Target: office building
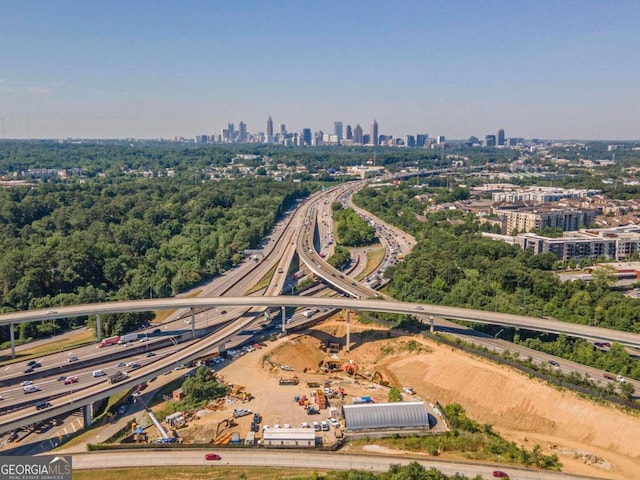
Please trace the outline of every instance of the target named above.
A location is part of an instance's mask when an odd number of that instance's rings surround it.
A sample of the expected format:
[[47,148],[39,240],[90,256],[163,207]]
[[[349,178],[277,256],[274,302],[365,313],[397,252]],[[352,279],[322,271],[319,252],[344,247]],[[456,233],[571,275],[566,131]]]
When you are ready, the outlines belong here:
[[310,128],[304,128],[302,133],[303,141],[304,145],[309,146],[313,145],[312,144],[312,137]]
[[417,134],[416,137],[416,146],[419,147],[423,147],[426,145],[427,137],[428,139],[428,134]]
[[410,147],[415,147],[416,145],[415,137],[412,135],[406,135],[405,142],[405,146]]
[[273,143],[273,138],[274,140],[273,133],[273,122],[271,116],[269,116],[267,122],[267,143]]
[[443,144],[446,142],[445,136],[441,135],[442,136],[437,136],[437,143],[438,145]]
[[342,121],[335,121],[334,124],[334,135],[338,138],[338,142],[340,142],[343,138],[343,125]]
[[353,143],[358,144],[364,144],[363,133],[362,127],[358,124],[354,127],[353,134]]
[[351,126],[349,125],[347,125],[346,128],[346,134],[345,132],[346,137],[345,138],[349,140],[351,140],[353,139],[353,135]]
[[494,135],[486,135],[485,140],[485,145],[488,147],[495,147],[496,145],[496,136]]
[[498,129],[496,136],[497,138],[497,145],[500,146],[504,146],[505,144],[505,133],[504,129]]
[[239,126],[238,134],[238,138],[240,142],[245,142],[247,139],[247,125],[242,121],[240,121]]
[[369,144],[372,145],[378,145],[378,124],[376,120],[374,119],[370,126],[370,135]]

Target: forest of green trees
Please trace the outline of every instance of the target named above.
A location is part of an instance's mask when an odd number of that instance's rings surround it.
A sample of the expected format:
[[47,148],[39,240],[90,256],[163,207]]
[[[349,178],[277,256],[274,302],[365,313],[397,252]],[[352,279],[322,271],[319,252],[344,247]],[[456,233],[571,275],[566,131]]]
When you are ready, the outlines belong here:
[[[240,260],[244,249],[257,247],[284,211],[310,192],[301,184],[278,182],[261,177],[196,184],[166,177],[158,178],[120,177],[113,179],[94,178],[85,182],[42,182],[31,188],[16,187],[0,190],[0,287],[3,311],[122,299],[134,299],[173,295],[218,274]],[[105,336],[137,328],[145,319],[145,315],[106,316],[103,322]],[[48,333],[54,328],[63,329],[70,325],[59,319],[55,326],[50,322],[20,324],[19,335],[22,339]],[[0,341],[9,338],[6,327],[0,334]]]

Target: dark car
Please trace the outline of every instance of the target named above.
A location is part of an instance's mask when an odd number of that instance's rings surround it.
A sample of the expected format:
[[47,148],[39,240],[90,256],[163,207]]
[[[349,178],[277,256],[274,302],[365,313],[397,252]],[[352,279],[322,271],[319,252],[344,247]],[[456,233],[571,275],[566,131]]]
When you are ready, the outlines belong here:
[[205,460],[221,460],[221,459],[220,455],[213,453],[208,453],[206,454],[205,455]]
[[554,360],[550,360],[548,363],[551,365],[555,367],[559,367],[559,363],[558,362]]
[[38,363],[38,362],[34,360],[29,360],[31,361],[27,362],[27,366],[28,366],[32,367]]
[[45,409],[49,407],[51,407],[51,403],[47,401],[41,401],[37,403],[36,402],[35,408],[36,406],[36,410],[40,410]]
[[509,478],[508,474],[502,471],[493,471],[493,477],[500,478]]
[[57,381],[64,381],[68,378],[65,376],[61,376],[57,378]]
[[147,352],[146,356],[148,357],[152,357],[155,356],[155,353],[151,351]]
[[30,366],[35,369],[36,368],[42,367],[41,363],[37,362],[34,363]]
[[24,372],[22,373],[32,373],[34,371],[32,367],[28,367],[22,371]]

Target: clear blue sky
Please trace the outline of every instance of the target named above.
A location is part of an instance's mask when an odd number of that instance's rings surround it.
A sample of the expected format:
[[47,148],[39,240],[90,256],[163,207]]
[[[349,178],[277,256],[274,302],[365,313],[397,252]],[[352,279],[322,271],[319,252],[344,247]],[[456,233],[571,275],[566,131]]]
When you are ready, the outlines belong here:
[[374,116],[382,133],[396,136],[421,132],[453,138],[483,137],[503,127],[508,136],[531,138],[640,139],[640,1],[605,0],[415,1],[389,0],[203,1],[3,0],[0,12],[0,110],[6,138],[118,138],[127,137],[154,138],[218,133],[229,122],[246,121],[250,132],[265,131],[268,114],[294,132],[305,127],[331,132],[335,119],[354,126],[358,122],[367,133]]

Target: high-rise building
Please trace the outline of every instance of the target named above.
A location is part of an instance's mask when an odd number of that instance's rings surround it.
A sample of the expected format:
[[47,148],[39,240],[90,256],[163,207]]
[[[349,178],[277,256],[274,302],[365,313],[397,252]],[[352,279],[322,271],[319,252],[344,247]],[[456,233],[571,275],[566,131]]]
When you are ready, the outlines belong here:
[[502,146],[506,145],[505,144],[505,133],[504,129],[498,129],[497,134],[497,145]]
[[309,128],[304,128],[302,134],[304,145],[309,146],[311,146],[312,142],[311,129]]
[[246,124],[242,121],[240,121],[239,126],[238,134],[238,138],[240,142],[245,142],[247,139],[247,128]]
[[446,140],[445,136],[441,135],[439,136],[437,136],[437,144],[443,144],[447,141]]
[[363,141],[363,132],[362,127],[358,124],[354,127],[353,134],[353,143],[358,144],[364,144]]
[[342,121],[335,121],[334,124],[334,135],[336,135],[339,143],[342,140],[343,136],[343,125]]
[[279,124],[279,132],[281,136],[286,136],[286,125],[284,124]]
[[353,139],[353,135],[351,126],[349,125],[346,126],[346,131],[345,136],[346,134],[346,139],[351,140]]
[[428,139],[428,134],[417,134],[416,137],[416,146],[419,147],[424,147],[426,143],[427,137]]
[[267,122],[267,143],[273,143],[273,122],[271,116],[269,116]]
[[414,147],[416,146],[415,137],[412,135],[406,135],[405,140],[405,146],[410,147]]
[[374,145],[378,145],[378,124],[376,120],[374,119],[370,127],[370,144],[376,146]]
[[494,135],[486,135],[485,140],[485,145],[488,147],[495,147],[496,145],[496,136]]

